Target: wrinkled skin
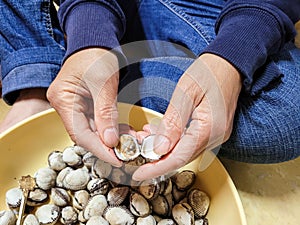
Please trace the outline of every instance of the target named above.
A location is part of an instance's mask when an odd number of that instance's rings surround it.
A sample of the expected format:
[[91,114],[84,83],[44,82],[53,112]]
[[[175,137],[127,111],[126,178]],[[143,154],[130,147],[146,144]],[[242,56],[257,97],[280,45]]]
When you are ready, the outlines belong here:
[[121,166],[121,162],[115,156],[111,148],[118,144],[119,131],[132,134],[138,138],[139,142],[150,133],[157,134],[155,151],[159,154],[164,155],[159,161],[143,165],[134,173],[133,178],[137,180],[144,180],[162,175],[181,167],[197,157],[205,149],[209,150],[221,144],[229,138],[232,128],[233,119],[237,101],[241,88],[241,80],[238,71],[224,59],[212,54],[203,54],[194,62],[182,76],[177,85],[167,110],[158,127],[145,126],[143,131],[136,132],[125,126],[119,128],[117,123],[118,115],[116,106],[119,74],[117,58],[111,53],[106,50],[98,48],[92,48],[79,51],[67,59],[57,77],[48,90],[47,96],[51,104],[58,112],[72,140],[90,151],[98,157],[116,166]]

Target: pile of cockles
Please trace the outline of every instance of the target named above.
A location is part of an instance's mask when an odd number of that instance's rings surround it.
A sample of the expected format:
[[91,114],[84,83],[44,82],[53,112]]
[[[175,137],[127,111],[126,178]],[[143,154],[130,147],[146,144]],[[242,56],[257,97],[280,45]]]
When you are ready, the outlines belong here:
[[[23,221],[24,225],[44,225],[60,224],[71,225],[75,224],[98,225],[203,225],[209,224],[206,217],[210,203],[209,196],[198,188],[193,187],[197,175],[192,170],[183,170],[162,180],[154,179],[150,181],[136,182],[131,179],[133,172],[140,166],[150,161],[160,159],[153,151],[153,136],[146,137],[140,146],[134,137],[124,133],[120,138],[120,143],[114,150],[117,157],[125,162],[121,168],[117,168],[99,159],[80,146],[69,146],[61,151],[52,151],[48,157],[48,167],[38,169],[34,175],[36,186],[34,190],[30,191],[27,200]],[[9,209],[0,211],[0,225],[12,225],[16,223],[23,193],[19,186],[6,191],[6,203]]]

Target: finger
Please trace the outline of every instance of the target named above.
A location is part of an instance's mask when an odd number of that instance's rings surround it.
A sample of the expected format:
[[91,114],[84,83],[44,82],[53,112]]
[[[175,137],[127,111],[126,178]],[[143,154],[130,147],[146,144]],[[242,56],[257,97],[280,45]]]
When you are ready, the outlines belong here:
[[158,161],[146,164],[137,169],[133,175],[133,179],[139,181],[155,178],[159,176],[166,175],[184,166],[190,162],[198,156],[205,148],[208,142],[209,136],[209,132],[207,132],[208,126],[202,125],[201,127],[201,121],[197,120],[193,120],[188,128],[185,133],[177,144],[175,148],[168,154]]
[[162,155],[167,153],[173,149],[176,144],[179,140],[188,122],[191,115],[195,108],[199,106],[202,101],[203,97],[211,87],[215,85],[212,72],[210,70],[207,65],[202,62],[200,58],[197,58],[193,63],[186,71],[182,76],[179,81],[175,89],[171,99],[170,103],[159,127],[157,131],[157,137],[155,142],[156,150],[155,148],[156,153]]
[[133,128],[133,127],[127,124],[119,124],[119,134],[129,134],[135,137],[136,137],[136,132]]
[[185,73],[182,78],[179,82],[175,89],[171,99],[170,103],[164,116],[157,130],[156,135],[155,146],[155,150],[157,154],[163,155],[169,152],[176,145],[183,133],[193,111],[199,104],[204,94],[201,88],[188,73]]
[[[100,140],[98,135],[90,129],[89,121],[88,120],[84,113],[80,112],[72,111],[74,112],[67,112],[59,113],[63,121],[68,133],[69,133],[71,138],[77,145],[81,146],[86,149],[92,153],[97,157],[119,168],[122,164],[116,157],[112,149],[108,147]],[[72,120],[69,119],[72,118]]]
[[143,140],[148,136],[150,135],[150,133],[145,131],[140,131],[136,132],[136,137],[139,144],[142,144]]
[[112,147],[116,146],[119,140],[118,120],[117,101],[117,95],[119,78],[117,58],[111,53],[103,54],[98,60],[96,60],[93,64],[86,72],[84,76],[84,80],[87,86],[91,93],[92,97],[94,101],[94,118],[96,127],[101,139],[108,147]]

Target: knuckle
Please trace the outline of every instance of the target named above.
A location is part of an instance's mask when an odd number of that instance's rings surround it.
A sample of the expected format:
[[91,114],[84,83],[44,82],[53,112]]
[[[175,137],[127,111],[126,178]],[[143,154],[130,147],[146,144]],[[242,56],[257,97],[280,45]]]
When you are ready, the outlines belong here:
[[106,104],[104,105],[99,106],[98,110],[96,111],[98,119],[102,119],[115,120],[118,118],[118,114],[117,109],[114,105]]
[[163,120],[163,124],[164,128],[168,131],[172,131],[172,133],[181,134],[181,133],[184,129],[184,125],[181,117],[180,114],[175,111],[173,111],[173,112],[166,115]]

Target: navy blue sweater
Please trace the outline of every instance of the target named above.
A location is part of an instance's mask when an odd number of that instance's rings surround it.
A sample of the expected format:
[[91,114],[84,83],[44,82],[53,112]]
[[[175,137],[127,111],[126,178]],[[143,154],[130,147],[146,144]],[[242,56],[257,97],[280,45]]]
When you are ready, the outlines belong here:
[[[253,95],[257,94],[273,80],[279,77],[281,74],[275,63],[269,62],[269,57],[277,53],[281,50],[285,43],[292,41],[296,33],[294,25],[300,18],[300,0],[228,0],[224,6],[216,22],[216,39],[203,50],[203,53],[212,53],[220,56],[224,58],[237,68],[241,74],[243,79],[243,90],[247,93]],[[123,36],[126,30],[126,18],[123,12],[124,7],[127,8],[131,1],[113,0],[98,0],[94,1],[82,0],[66,0],[61,2],[59,13],[59,19],[63,30],[67,36],[67,52],[65,58],[79,50],[90,47],[102,47],[110,49],[118,47]],[[263,69],[265,73],[257,73]]]

